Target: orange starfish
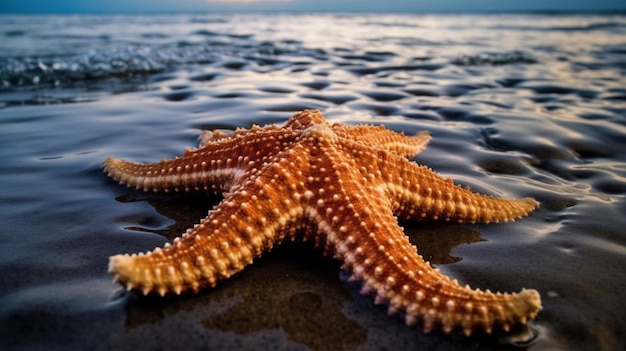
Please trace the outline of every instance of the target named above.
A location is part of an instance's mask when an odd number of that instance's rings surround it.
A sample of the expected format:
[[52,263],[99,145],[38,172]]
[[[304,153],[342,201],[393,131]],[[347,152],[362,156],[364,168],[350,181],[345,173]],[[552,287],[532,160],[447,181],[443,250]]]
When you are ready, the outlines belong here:
[[118,255],[110,257],[109,273],[127,289],[163,295],[167,293],[197,292],[237,273],[259,256],[284,240],[312,240],[314,244],[343,262],[354,278],[363,281],[363,293],[375,293],[377,302],[388,302],[390,312],[403,311],[408,325],[421,321],[426,332],[440,326],[446,334],[459,327],[467,336],[477,330],[491,332],[495,326],[505,330],[534,318],[542,307],[538,291],[525,289],[515,294],[492,293],[463,287],[431,267],[420,255],[399,226],[397,218],[412,220],[437,220],[461,222],[498,222],[520,218],[536,208],[538,204],[532,198],[516,199],[500,199],[474,193],[405,158],[423,150],[430,138],[426,132],[410,137],[387,130],[383,127],[329,124],[318,111],[306,110],[295,115],[283,126],[253,126],[250,130],[238,129],[231,133],[209,132],[203,136],[206,145],[194,150],[187,150],[184,156],[154,164],[138,164],[110,158],[106,160],[104,167],[109,176],[123,184],[145,190],[224,193],[224,200],[211,211],[205,219],[173,242],[146,254]]

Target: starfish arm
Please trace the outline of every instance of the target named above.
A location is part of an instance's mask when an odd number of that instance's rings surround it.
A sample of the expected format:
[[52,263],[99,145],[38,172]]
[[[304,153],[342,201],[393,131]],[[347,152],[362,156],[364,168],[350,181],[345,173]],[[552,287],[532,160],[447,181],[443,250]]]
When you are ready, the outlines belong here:
[[228,278],[241,270],[264,252],[269,250],[286,237],[292,238],[301,227],[301,222],[296,220],[302,215],[302,208],[274,200],[282,198],[279,190],[270,186],[260,186],[248,184],[244,189],[226,198],[202,221],[173,242],[146,254],[132,255],[125,254],[110,257],[109,273],[129,290],[136,290],[146,294],[153,292],[163,295],[170,292],[178,294],[189,291],[196,292],[204,287],[216,285],[218,281]]
[[396,159],[379,167],[388,171],[384,187],[386,192],[393,200],[392,208],[399,218],[407,220],[438,220],[462,222],[480,222],[487,223],[514,220],[523,217],[538,207],[538,203],[532,198],[510,199],[497,198],[490,196],[472,192],[470,189],[455,185],[451,179],[446,179],[424,166],[420,166],[407,160]]
[[200,142],[200,147],[212,144],[220,146],[220,142],[222,142],[233,139],[240,138],[245,138],[249,137],[249,134],[264,133],[274,133],[282,131],[278,126],[272,125],[261,127],[257,125],[253,125],[250,129],[241,128],[237,128],[233,131],[225,132],[218,129],[212,131],[208,130],[203,130],[198,138]]
[[214,131],[207,130],[203,130],[198,138],[200,147],[206,146],[209,143],[231,138],[235,137],[239,133],[241,133],[240,129],[235,130],[237,131],[231,132],[225,132],[218,130],[212,130]]
[[[541,309],[541,300],[537,291],[525,289],[518,293],[511,294],[493,293],[489,291],[474,290],[467,286],[463,287],[431,267],[417,252],[416,247],[412,245],[389,210],[385,211],[385,204],[370,197],[365,203],[355,200],[343,206],[346,210],[340,222],[327,219],[321,222],[329,224],[320,227],[337,257],[344,261],[344,267],[352,272],[352,278],[363,282],[362,293],[374,293],[377,303],[388,303],[390,313],[404,310],[406,323],[410,325],[420,321],[427,332],[439,327],[447,333],[460,328],[467,336],[477,331],[491,332],[495,328],[506,330],[515,325],[524,324],[535,317]],[[345,228],[357,228],[358,232],[350,232]]]
[[262,128],[254,126],[249,130],[239,129],[234,132],[225,134],[218,134],[217,139],[209,141],[205,146],[195,149],[188,149],[183,156],[168,160],[163,160],[158,163],[142,164],[112,158],[108,158],[104,164],[104,170],[110,177],[123,184],[147,191],[175,191],[220,193],[232,190],[232,187],[248,169],[258,167],[272,155],[279,151],[283,142],[293,136],[272,125]]
[[397,133],[386,129],[382,126],[359,125],[355,126],[339,125],[340,124],[333,125],[333,130],[338,136],[356,140],[358,142],[366,141],[367,145],[371,147],[378,148],[406,157],[413,157],[423,151],[426,147],[431,138],[427,131],[423,131],[412,136],[407,136],[402,133]]
[[222,160],[217,164],[216,159],[212,162],[200,161],[190,166],[189,160],[183,157],[169,160],[163,160],[158,163],[143,164],[112,158],[107,159],[104,164],[104,171],[112,178],[122,184],[146,191],[178,191],[202,191],[217,194],[229,189],[237,171],[237,167],[222,165]]
[[297,113],[285,124],[284,128],[299,131],[303,131],[312,126],[325,126],[330,128],[338,137],[353,140],[375,148],[380,148],[405,157],[412,157],[424,150],[430,140],[430,136],[427,131],[423,131],[413,136],[405,136],[404,133],[399,133],[385,129],[384,126],[361,125],[351,126],[337,123],[331,124],[316,110],[306,110]]

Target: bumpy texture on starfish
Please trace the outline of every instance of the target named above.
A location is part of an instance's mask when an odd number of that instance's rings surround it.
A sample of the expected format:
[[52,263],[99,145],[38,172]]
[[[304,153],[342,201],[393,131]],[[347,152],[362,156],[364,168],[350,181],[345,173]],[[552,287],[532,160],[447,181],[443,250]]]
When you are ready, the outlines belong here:
[[109,176],[123,184],[145,190],[223,193],[225,198],[198,224],[173,242],[146,254],[118,255],[110,257],[109,272],[126,288],[144,293],[197,292],[237,273],[259,256],[284,240],[311,240],[318,247],[342,261],[354,278],[363,282],[363,292],[375,294],[376,301],[388,303],[390,312],[403,311],[408,325],[421,321],[426,331],[439,327],[446,333],[458,328],[468,335],[478,330],[490,333],[494,327],[506,330],[534,318],[542,307],[538,291],[525,289],[515,294],[496,294],[464,287],[433,269],[418,253],[398,224],[398,220],[437,220],[461,222],[498,222],[520,218],[538,206],[534,199],[500,199],[474,193],[407,159],[424,149],[430,137],[424,132],[411,137],[374,126],[329,124],[318,111],[306,110],[295,115],[283,126],[253,126],[250,130],[240,129],[230,133],[208,132],[203,135],[204,147],[184,152],[184,156],[154,164],[138,164],[111,158],[106,160],[104,167]]

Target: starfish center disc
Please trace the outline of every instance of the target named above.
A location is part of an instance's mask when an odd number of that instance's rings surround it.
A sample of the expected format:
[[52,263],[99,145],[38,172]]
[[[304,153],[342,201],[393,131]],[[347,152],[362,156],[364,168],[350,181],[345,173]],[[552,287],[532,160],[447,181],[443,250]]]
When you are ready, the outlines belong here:
[[325,124],[315,124],[305,129],[302,133],[303,138],[327,139],[332,140],[336,138],[337,136],[329,126]]

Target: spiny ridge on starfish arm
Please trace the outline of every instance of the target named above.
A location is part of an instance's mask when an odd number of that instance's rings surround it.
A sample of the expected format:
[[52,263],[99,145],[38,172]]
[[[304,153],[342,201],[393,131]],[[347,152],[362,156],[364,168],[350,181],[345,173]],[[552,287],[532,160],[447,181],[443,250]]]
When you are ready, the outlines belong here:
[[426,133],[408,136],[378,127],[365,125],[353,126],[328,123],[318,111],[306,110],[296,114],[283,126],[254,127],[227,133],[218,131],[205,134],[200,148],[186,151],[183,156],[153,164],[140,164],[108,158],[104,167],[109,176],[123,184],[145,190],[223,193],[225,198],[208,213],[207,217],[172,243],[144,254],[118,255],[110,257],[109,273],[128,290],[164,295],[170,293],[197,292],[237,273],[259,256],[285,240],[311,241],[324,252],[341,260],[354,279],[363,282],[363,292],[375,295],[376,302],[389,304],[389,313],[402,312],[408,325],[420,322],[426,331],[440,328],[447,333],[457,329],[468,335],[476,331],[490,332],[495,328],[506,330],[535,318],[542,306],[538,291],[525,289],[518,293],[509,294],[493,293],[464,287],[440,273],[422,258],[399,226],[397,219],[469,222],[493,222],[513,220],[526,215],[539,205],[532,199],[500,199],[472,192],[407,159],[421,151],[431,137]]

